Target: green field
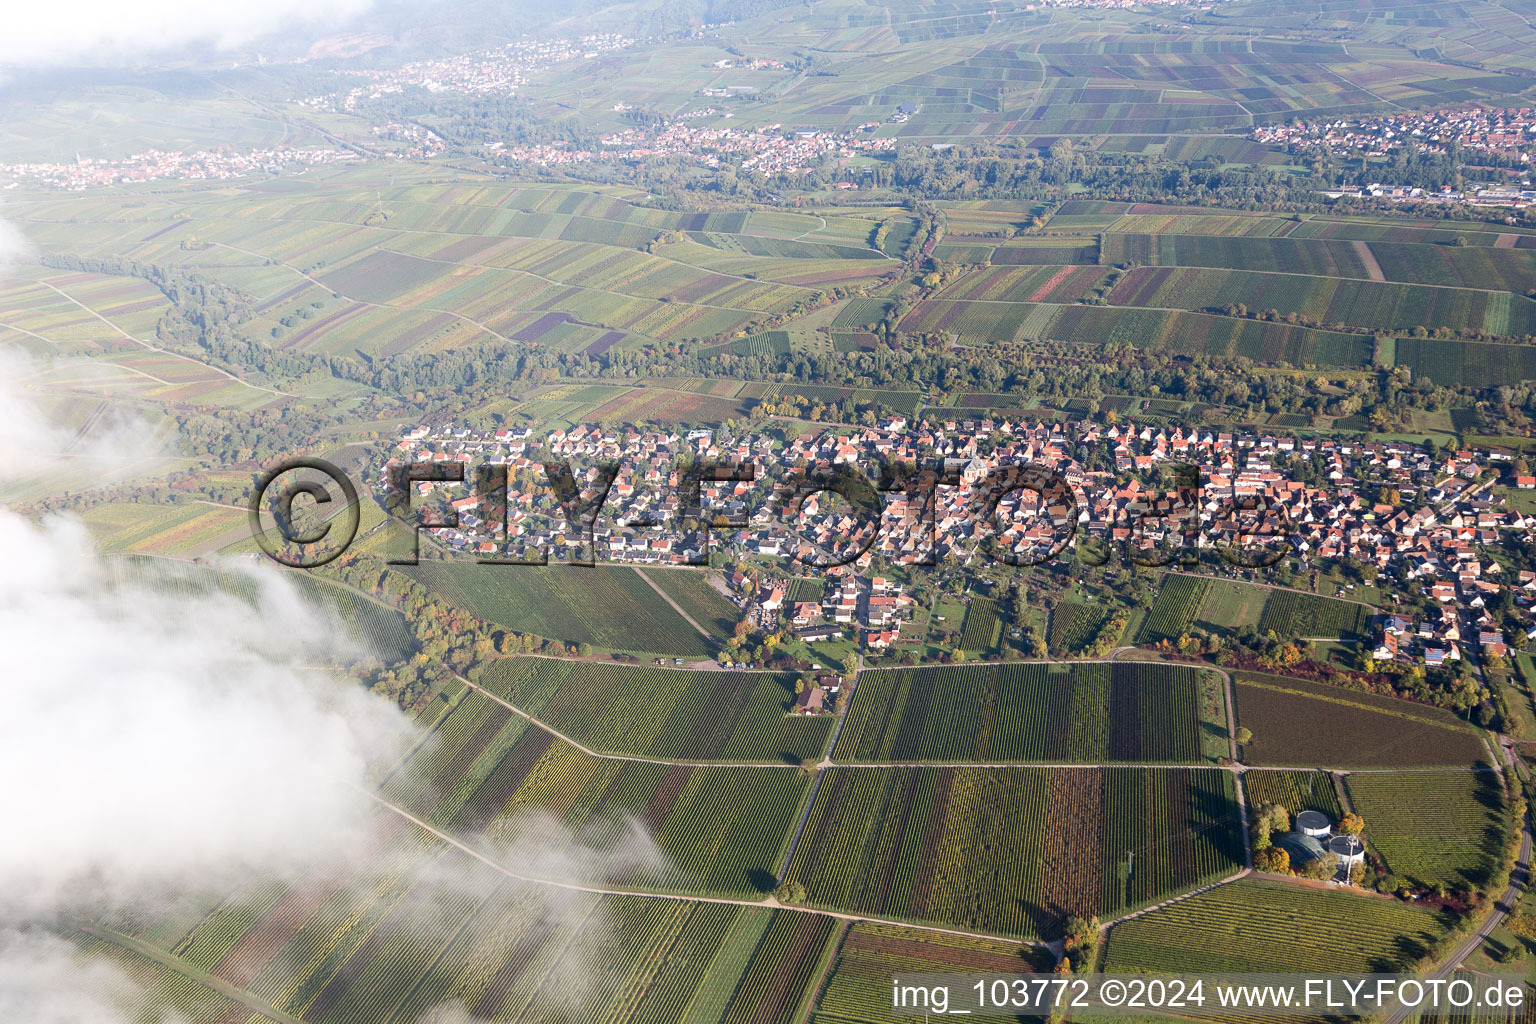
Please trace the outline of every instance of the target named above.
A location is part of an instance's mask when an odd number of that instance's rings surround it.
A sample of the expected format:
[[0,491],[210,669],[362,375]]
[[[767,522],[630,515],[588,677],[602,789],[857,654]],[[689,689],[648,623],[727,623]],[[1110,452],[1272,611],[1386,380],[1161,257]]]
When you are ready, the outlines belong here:
[[1108,972],[1395,972],[1422,955],[1443,930],[1433,915],[1396,901],[1342,891],[1305,888],[1289,884],[1245,879],[1205,892],[1112,928],[1103,953],[1103,969]]
[[831,728],[832,718],[787,715],[795,696],[793,675],[728,671],[705,671],[533,658],[497,660],[486,669],[482,680],[486,688],[585,746],[601,752],[666,759],[794,763],[822,752]]
[[1479,886],[1489,879],[1497,865],[1502,841],[1504,800],[1502,778],[1497,772],[1427,772],[1408,775],[1378,774],[1351,774],[1345,781],[1351,803],[1367,824],[1366,844],[1384,859],[1389,870],[1400,878],[1426,885]]
[[1211,584],[1207,579],[1184,575],[1169,574],[1164,576],[1156,599],[1149,613],[1143,621],[1137,636],[1137,643],[1153,643],[1164,640],[1176,640],[1186,632],[1201,607]]
[[1201,734],[1214,726],[1203,718],[1196,670],[1185,666],[1130,663],[1075,665],[1070,670],[1038,664],[931,667],[862,673],[833,754],[835,760],[854,762],[1070,762],[1201,763]]
[[1315,810],[1327,814],[1335,823],[1343,816],[1332,776],[1326,772],[1318,770],[1261,770],[1255,769],[1244,772],[1242,781],[1249,806],[1256,807],[1265,803],[1274,803],[1286,808],[1293,817],[1298,811]]
[[642,576],[630,567],[502,566],[426,561],[405,571],[449,602],[506,629],[574,643],[584,642],[611,649],[632,649],[703,658],[712,653],[709,641],[659,597]]
[[804,834],[793,855],[788,876],[805,884],[812,905],[1025,938],[1053,933],[1065,914],[1110,915],[1228,875],[1242,864],[1231,774],[1217,769],[1061,768],[929,768],[834,768],[826,770]]
[[1240,749],[1243,762],[1263,766],[1317,765],[1344,768],[1465,766],[1487,757],[1484,744],[1472,727],[1440,709],[1357,690],[1287,678],[1239,673],[1236,677],[1237,724],[1252,731],[1253,740]]
[[1288,590],[1273,589],[1265,601],[1258,625],[1259,632],[1266,633],[1272,630],[1280,637],[1292,637],[1352,640],[1362,640],[1367,633],[1371,611],[1366,606],[1342,600]]
[[1037,947],[861,921],[849,927],[816,1006],[811,1024],[886,1024],[891,1018],[891,979],[917,973],[955,973],[989,971],[1002,975],[1043,972],[1053,967],[1051,955]]

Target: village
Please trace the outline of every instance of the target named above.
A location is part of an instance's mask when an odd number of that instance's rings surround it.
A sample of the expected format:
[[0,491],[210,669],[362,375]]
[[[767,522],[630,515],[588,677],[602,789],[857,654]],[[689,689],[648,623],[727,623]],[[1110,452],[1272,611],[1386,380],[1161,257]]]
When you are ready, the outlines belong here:
[[[1073,546],[1106,541],[1147,565],[1168,564],[1177,552],[1248,567],[1284,558],[1295,567],[1352,562],[1385,593],[1410,585],[1429,598],[1430,612],[1417,620],[1391,613],[1372,622],[1371,658],[1436,667],[1461,660],[1469,644],[1482,656],[1506,656],[1511,639],[1496,617],[1507,590],[1526,638],[1536,638],[1536,573],[1508,571],[1486,552],[1536,526],[1536,514],[1515,508],[1499,494],[1536,490],[1536,479],[1513,453],[1491,450],[1441,450],[1406,442],[1302,438],[1154,425],[1011,421],[1005,418],[925,424],[892,415],[875,427],[835,427],[781,439],[766,433],[733,436],[713,429],[673,432],[579,425],[538,436],[528,427],[491,430],[419,426],[398,441],[377,482],[384,489],[409,465],[459,464],[463,482],[414,480],[412,505],[454,525],[426,530],[452,554],[490,560],[592,561],[661,566],[709,565],[711,549],[724,558],[730,595],[751,622],[766,629],[782,617],[807,644],[853,634],[866,650],[889,649],[915,608],[898,577],[924,565],[985,569],[1004,563],[1027,566],[1073,557]],[[900,463],[939,466],[928,488],[888,491],[877,524],[831,493],[790,486],[797,472],[859,471]],[[592,526],[586,535],[556,500],[544,466],[551,461],[573,467]],[[506,466],[504,520],[475,489],[470,465]],[[689,509],[683,459],[723,465],[731,478],[699,483],[699,506]],[[821,576],[819,600],[795,600],[792,578]],[[1199,489],[1168,484],[1177,466],[1199,468]],[[1023,482],[1022,467],[1049,472],[1060,487]],[[1250,549],[1272,552],[1267,562],[1228,556]],[[1262,568],[1239,573],[1262,581]]]
[[238,151],[222,149],[190,151],[152,149],[117,159],[81,158],[66,162],[0,162],[0,187],[13,188],[26,184],[71,190],[93,187],[174,179],[185,180],[231,180],[257,173],[274,174],[360,160],[359,153],[343,149],[274,147]]
[[1249,137],[1259,143],[1284,146],[1292,150],[1321,147],[1337,155],[1361,153],[1371,156],[1384,156],[1411,144],[1425,152],[1446,153],[1452,146],[1475,152],[1516,155],[1522,164],[1529,163],[1532,148],[1536,146],[1536,107],[1494,108],[1475,107],[1395,113],[1390,115],[1315,121],[1302,119],[1257,127]]
[[353,69],[333,71],[338,77],[367,79],[367,83],[341,92],[297,99],[303,106],[322,111],[353,111],[364,99],[375,99],[410,88],[473,95],[512,93],[532,76],[564,61],[595,57],[600,54],[633,46],[636,40],[614,33],[596,33],[576,38],[526,39],[494,49],[430,60],[415,61],[390,70]]

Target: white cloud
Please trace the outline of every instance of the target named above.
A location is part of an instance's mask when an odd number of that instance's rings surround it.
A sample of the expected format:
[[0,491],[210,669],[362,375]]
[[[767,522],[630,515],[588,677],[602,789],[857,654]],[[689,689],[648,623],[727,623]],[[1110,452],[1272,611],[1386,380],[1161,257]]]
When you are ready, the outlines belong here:
[[251,872],[288,873],[366,849],[372,803],[357,787],[368,786],[368,766],[402,737],[405,722],[395,707],[351,685],[303,669],[342,632],[274,571],[252,572],[259,596],[253,606],[231,595],[163,585],[121,584],[93,551],[83,527],[61,519],[37,526],[6,510],[0,513],[0,647],[8,656],[0,690],[6,710],[0,725],[0,814],[0,876],[6,879],[0,911],[16,920],[95,902],[128,903],[165,884],[229,883]]
[[55,470],[82,469],[109,480],[113,471],[165,452],[166,442],[147,422],[113,407],[92,421],[83,433],[67,427],[50,418],[28,390],[27,382],[49,371],[67,371],[74,366],[91,367],[87,360],[58,360],[50,364],[34,359],[19,348],[0,347],[0,484],[22,480]]
[[[116,468],[165,452],[166,441],[144,421],[114,407],[93,420],[88,431],[80,433],[51,420],[28,387],[28,382],[50,371],[67,371],[72,367],[92,368],[90,361],[79,359],[44,361],[15,346],[0,346],[0,485],[65,467],[60,459],[85,460],[84,467],[72,460],[68,466],[108,478]],[[0,218],[0,279],[4,279],[5,266],[25,256],[30,248],[22,233],[11,223]]]
[[[144,991],[121,970],[105,959],[85,960],[73,945],[47,933],[34,930],[0,929],[0,1020],[45,1024],[128,1024],[136,1018],[135,1009],[145,1005]],[[162,1024],[181,1024],[181,1016],[161,1017]]]
[[220,48],[236,47],[282,29],[331,27],[368,9],[372,0],[265,0],[259,4],[226,0],[63,0],[55,3],[26,3],[10,5],[0,37],[0,65],[39,67],[77,62],[130,61],[191,44],[210,43]]

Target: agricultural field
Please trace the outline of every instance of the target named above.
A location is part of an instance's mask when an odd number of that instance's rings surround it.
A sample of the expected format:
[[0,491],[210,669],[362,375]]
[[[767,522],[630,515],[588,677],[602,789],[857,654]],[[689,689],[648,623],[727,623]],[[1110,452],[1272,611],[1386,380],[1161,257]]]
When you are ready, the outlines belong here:
[[1118,306],[1193,310],[1218,309],[1241,303],[1251,310],[1275,309],[1283,316],[1291,313],[1321,324],[1402,332],[1418,327],[1479,330],[1494,335],[1521,336],[1536,334],[1536,302],[1519,295],[1454,288],[1296,275],[1268,275],[1247,270],[1163,267],[1144,267],[1130,270],[1109,294],[1110,302]]
[[1267,589],[1230,580],[1213,578],[1208,580],[1205,594],[1194,617],[1193,624],[1214,633],[1239,632],[1248,627],[1257,627],[1270,594]]
[[708,657],[712,643],[659,598],[647,582],[631,568],[607,566],[487,566],[458,562],[424,562],[406,571],[445,600],[506,629],[574,643],[589,643],[609,649],[638,649],[672,655]]
[[851,926],[845,934],[811,1019],[811,1024],[887,1024],[891,1017],[891,979],[909,974],[983,972],[1004,975],[1044,972],[1053,967],[1053,958],[1039,947],[861,921]]
[[1423,767],[1467,766],[1488,757],[1486,747],[1476,732],[1447,711],[1362,691],[1287,678],[1240,673],[1235,677],[1237,724],[1250,730],[1254,739],[1240,749],[1243,762],[1261,766],[1317,765],[1344,768]]
[[1243,773],[1242,782],[1249,807],[1256,807],[1265,803],[1274,803],[1286,808],[1292,816],[1303,810],[1321,811],[1336,823],[1343,815],[1332,775],[1322,770],[1271,770],[1251,769]]
[[1233,776],[1219,769],[1075,768],[908,768],[827,768],[787,876],[805,885],[811,905],[1023,938],[1052,935],[1067,914],[1111,915],[1226,876],[1242,865]]
[[1274,588],[1266,599],[1258,624],[1259,632],[1264,633],[1273,630],[1277,636],[1331,639],[1351,641],[1363,639],[1368,631],[1371,609],[1364,605],[1338,599]]
[[945,299],[1020,302],[1070,303],[1080,300],[1092,289],[1104,282],[1110,272],[1107,268],[1096,266],[1046,266],[1028,267],[993,266],[967,274],[943,290],[940,297]]
[[1311,888],[1264,880],[1242,879],[1113,926],[1105,943],[1102,962],[1105,972],[1381,972],[1394,973],[1423,955],[1444,930],[1435,915],[1400,902],[1340,890]]
[[[434,732],[432,739],[386,777],[381,792],[395,805],[478,849],[494,850],[529,877],[621,889],[757,899],[770,888],[811,780],[790,766],[766,768],[678,765],[591,756],[471,690]],[[538,856],[539,844],[569,833],[571,856]]]
[[224,567],[125,554],[110,561],[111,578],[115,584],[158,594],[171,594],[186,598],[223,597],[248,605],[254,610],[264,602],[286,603],[295,599],[304,602],[310,615],[323,622],[331,623],[356,649],[340,644],[327,656],[315,651],[327,661],[348,662],[357,656],[372,657],[386,663],[402,660],[417,648],[416,640],[403,614],[340,584],[302,570],[286,570],[255,573],[237,563]]
[[1442,883],[1475,888],[1486,882],[1496,869],[1502,845],[1504,796],[1502,775],[1491,771],[1397,774],[1383,773],[1357,773],[1347,776],[1345,783],[1351,804],[1366,822],[1365,842],[1384,859],[1389,870],[1401,879],[1429,886]]
[[646,579],[657,586],[695,622],[716,636],[729,636],[744,615],[715,585],[721,580],[718,574],[699,570],[648,568],[641,571]]
[[909,669],[866,671],[860,677],[833,754],[834,760],[848,762],[1068,762],[1201,763],[1201,733],[1224,724],[1204,720],[1197,671],[1191,667],[1148,663],[1081,664],[1070,667],[1015,663],[998,666],[937,666]]
[[1049,649],[1064,654],[1077,653],[1091,644],[1109,619],[1110,611],[1105,606],[1063,600],[1050,610]]
[[486,688],[585,746],[599,752],[665,759],[796,764],[823,751],[833,722],[830,717],[787,715],[795,696],[795,675],[682,669],[536,658],[501,659],[487,666],[481,679]]
[[1210,588],[1211,581],[1200,577],[1178,574],[1165,574],[1156,599],[1137,635],[1137,643],[1154,643],[1164,640],[1176,640],[1185,633],[1196,617]]
[[[1164,230],[1161,234],[1105,234],[1102,260],[1107,264],[1134,262],[1145,265],[1235,268],[1252,271],[1494,290],[1523,294],[1536,287],[1536,251],[1492,247],[1332,238],[1220,236],[1218,231],[1184,234]],[[1215,227],[1216,217],[1190,218],[1195,228]]]
[[[247,885],[230,893],[186,892],[161,916],[114,915],[80,924],[86,952],[122,964],[131,976],[166,992],[191,1021],[208,1022],[239,1020],[432,1020],[449,1013],[529,1024],[554,1020],[600,1021],[621,1024],[674,1020],[689,1007],[703,1020],[742,1023],[789,1021],[809,1006],[812,983],[835,943],[840,924],[827,916],[696,901],[598,894],[525,883],[394,817],[379,819],[382,847],[377,858],[351,872],[312,873],[291,880]],[[236,1016],[228,999],[197,980],[207,977],[242,997]],[[186,975],[162,968],[156,960],[176,964]],[[264,1018],[252,1006],[271,1008]]]
[[972,597],[968,603],[959,640],[959,646],[962,650],[976,652],[989,650],[996,645],[1002,625],[995,606],[991,600],[979,597]]
[[1258,361],[1354,368],[1371,365],[1375,351],[1370,336],[1296,326],[1286,323],[1237,318],[1177,310],[937,299],[924,299],[901,321],[899,329],[911,333],[953,332],[967,344],[993,344],[1024,339],[1101,345],[1115,342],[1150,351],[1178,354],[1204,353],[1215,356],[1247,356]]

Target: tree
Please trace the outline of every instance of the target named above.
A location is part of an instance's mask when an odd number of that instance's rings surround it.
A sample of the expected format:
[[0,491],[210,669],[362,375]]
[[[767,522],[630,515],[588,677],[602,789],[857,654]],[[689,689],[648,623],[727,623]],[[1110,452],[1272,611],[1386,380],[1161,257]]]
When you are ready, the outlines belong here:
[[1288,873],[1290,869],[1289,855],[1285,849],[1278,847],[1269,847],[1264,849],[1256,851],[1254,857],[1254,865],[1256,870],[1280,873]]
[[779,903],[790,906],[802,904],[807,897],[807,893],[803,884],[797,881],[786,881],[778,886],[773,892],[773,896]]
[[1354,813],[1346,813],[1340,821],[1339,828],[1340,833],[1357,837],[1361,835],[1365,828],[1364,819]]
[[1238,745],[1246,746],[1251,743],[1253,739],[1253,735],[1250,729],[1239,726],[1235,734]]

